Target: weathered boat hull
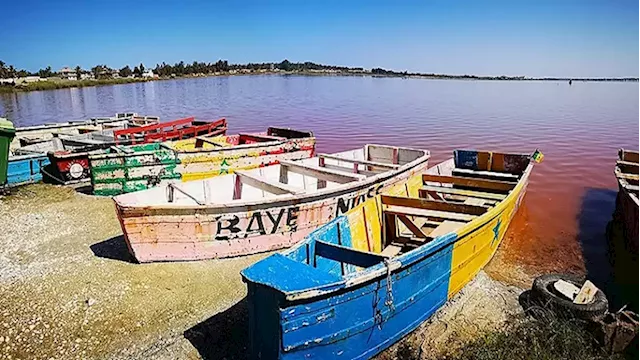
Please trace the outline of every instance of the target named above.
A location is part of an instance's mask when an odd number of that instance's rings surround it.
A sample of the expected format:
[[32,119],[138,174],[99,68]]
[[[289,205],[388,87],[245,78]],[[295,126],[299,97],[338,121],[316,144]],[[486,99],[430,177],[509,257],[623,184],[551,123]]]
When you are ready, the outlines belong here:
[[123,152],[91,155],[89,160],[92,183],[94,194],[110,196],[142,190],[155,186],[164,181],[186,181],[202,179],[220,175],[232,173],[237,170],[245,170],[277,164],[281,160],[295,160],[309,158],[315,154],[315,137],[296,138],[224,148],[211,147],[200,150],[180,150],[181,142],[177,142],[170,147],[158,143],[143,145],[128,146],[132,153]]
[[[196,260],[239,256],[284,248],[293,245],[317,227],[346,212],[351,208],[407,179],[414,174],[424,171],[428,163],[428,152],[415,150],[407,151],[407,156],[401,149],[399,157],[411,156],[418,159],[388,173],[345,187],[330,189],[294,198],[257,201],[249,205],[197,206],[166,206],[162,207],[144,206],[130,207],[119,202],[119,198],[115,198],[117,212],[130,252],[139,262]],[[384,147],[385,151],[391,154],[392,148]],[[216,190],[208,188],[207,192]]]
[[[99,131],[118,128],[129,123],[139,124],[139,116],[135,113],[117,113],[114,117],[100,118],[94,118],[87,120],[73,121],[24,127],[16,128],[16,135],[10,145],[12,151],[26,145],[44,141],[49,141],[55,136],[59,134],[76,135],[94,131]],[[147,117],[142,117],[143,121],[147,121]]]
[[[481,217],[456,230],[437,237],[416,249],[394,258],[384,258],[380,253],[384,228],[384,211],[383,194],[370,199],[313,232],[300,244],[289,250],[271,256],[242,271],[242,276],[248,287],[250,359],[367,359],[377,354],[412,331],[452,297],[479,272],[495,253],[525,193],[532,165],[527,165],[520,180],[507,197]],[[423,174],[415,174],[385,191],[384,195],[399,195],[418,198]],[[451,160],[428,170],[426,174],[441,174],[440,167],[454,166]],[[359,251],[346,251],[346,258],[338,252],[343,248],[351,248]]]
[[640,180],[640,152],[636,152],[620,150],[619,157],[619,161],[616,167],[616,175],[618,178],[618,196],[616,202],[616,217],[622,224],[624,240],[628,250],[635,254],[640,254]]
[[37,182],[41,181],[43,177],[41,171],[43,167],[49,165],[49,160],[45,154],[36,154],[32,155],[22,155],[9,157],[7,177],[7,186],[15,186]]
[[56,174],[51,174],[51,176],[55,176],[56,181],[66,185],[75,183],[90,182],[89,151],[74,152],[68,151],[58,152],[50,151],[47,155],[52,166],[52,171]]

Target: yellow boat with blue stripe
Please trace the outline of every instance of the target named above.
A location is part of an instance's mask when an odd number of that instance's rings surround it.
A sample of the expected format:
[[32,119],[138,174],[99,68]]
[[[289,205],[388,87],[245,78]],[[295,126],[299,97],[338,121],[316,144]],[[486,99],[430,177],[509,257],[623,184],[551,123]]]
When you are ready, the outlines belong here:
[[453,158],[396,184],[383,193],[364,202],[313,232],[291,249],[268,257],[241,272],[248,286],[250,357],[266,359],[363,359],[372,357],[412,331],[452,297],[480,271],[494,255],[523,198],[534,163],[542,159],[542,154],[537,150],[533,155],[461,150],[455,150]]

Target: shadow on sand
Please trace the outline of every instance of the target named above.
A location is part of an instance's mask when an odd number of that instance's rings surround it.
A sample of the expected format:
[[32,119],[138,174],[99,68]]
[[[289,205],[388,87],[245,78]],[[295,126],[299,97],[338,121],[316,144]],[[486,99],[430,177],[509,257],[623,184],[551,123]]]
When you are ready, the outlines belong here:
[[109,259],[118,260],[131,263],[135,263],[134,259],[130,255],[126,244],[123,235],[119,235],[111,238],[107,240],[94,244],[90,246],[91,251],[93,252],[95,256]]
[[579,233],[578,238],[583,254],[588,279],[606,293],[610,306],[610,310],[616,311],[624,304],[619,290],[615,282],[614,268],[609,259],[609,241],[607,235],[607,226],[612,219],[616,204],[617,190],[607,189],[587,188],[582,198],[580,212],[578,216]]
[[203,360],[228,359],[226,360],[247,359],[248,343],[248,311],[246,297],[228,309],[211,317],[189,329],[184,332],[184,337],[196,348]]

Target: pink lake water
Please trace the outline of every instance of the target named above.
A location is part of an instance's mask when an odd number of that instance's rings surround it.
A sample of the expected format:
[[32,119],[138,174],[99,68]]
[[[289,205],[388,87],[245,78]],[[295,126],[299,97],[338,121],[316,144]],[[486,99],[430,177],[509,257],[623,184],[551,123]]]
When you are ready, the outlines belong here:
[[238,76],[171,80],[121,85],[10,94],[0,94],[0,113],[20,126],[112,115],[118,112],[133,111],[146,115],[159,115],[164,121],[193,115],[201,119],[228,118],[230,133],[264,130],[268,126],[281,126],[312,130],[318,138],[317,149],[321,152],[335,152],[372,143],[408,146],[432,150],[432,165],[449,157],[453,149],[460,148],[531,153],[538,147],[545,155],[544,162],[536,166],[522,207],[511,225],[507,236],[492,267],[507,273],[515,267],[529,274],[551,271],[587,271],[590,276],[598,277],[607,272],[605,228],[614,208],[617,188],[613,170],[618,148],[638,149],[639,86],[637,82],[619,83],[543,82],[463,81],[358,77]]

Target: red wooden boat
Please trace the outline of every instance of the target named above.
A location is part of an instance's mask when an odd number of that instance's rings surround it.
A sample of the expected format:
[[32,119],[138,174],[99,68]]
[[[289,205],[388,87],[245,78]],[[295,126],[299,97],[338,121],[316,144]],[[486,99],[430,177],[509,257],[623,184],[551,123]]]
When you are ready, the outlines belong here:
[[224,118],[213,122],[207,121],[199,121],[192,117],[179,120],[136,128],[118,130],[114,132],[114,138],[117,145],[124,144],[139,144],[159,141],[161,142],[175,140],[185,139],[203,135],[221,135],[225,133],[227,128],[226,120]]
[[196,120],[192,117],[169,122],[117,130],[113,131],[113,141],[81,147],[73,147],[60,151],[49,151],[48,155],[51,165],[48,169],[42,170],[55,181],[66,185],[90,181],[89,154],[102,151],[114,145],[131,144],[139,144],[153,142],[162,142],[172,140],[188,139],[196,136],[209,135],[225,135],[227,128],[227,123],[225,118],[214,121],[208,121]]

